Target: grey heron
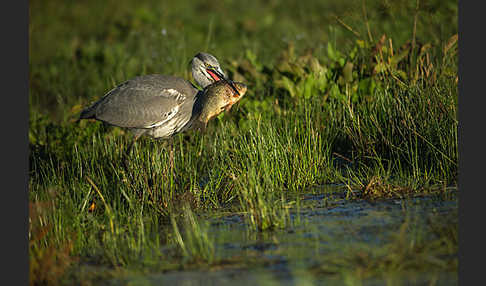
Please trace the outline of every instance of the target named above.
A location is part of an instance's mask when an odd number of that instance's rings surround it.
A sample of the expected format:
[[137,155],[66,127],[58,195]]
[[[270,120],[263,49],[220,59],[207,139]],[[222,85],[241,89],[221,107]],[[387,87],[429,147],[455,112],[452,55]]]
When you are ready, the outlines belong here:
[[227,79],[216,58],[208,53],[197,53],[191,61],[193,78],[203,90],[199,90],[190,82],[182,78],[168,75],[155,74],[139,76],[124,82],[112,89],[100,99],[82,111],[79,119],[96,119],[115,126],[126,128],[134,133],[134,139],[125,153],[129,153],[134,143],[140,136],[145,135],[159,139],[170,138],[174,135],[195,126],[205,129],[208,120],[223,111],[227,110],[243,96],[247,88],[243,83],[235,83]]

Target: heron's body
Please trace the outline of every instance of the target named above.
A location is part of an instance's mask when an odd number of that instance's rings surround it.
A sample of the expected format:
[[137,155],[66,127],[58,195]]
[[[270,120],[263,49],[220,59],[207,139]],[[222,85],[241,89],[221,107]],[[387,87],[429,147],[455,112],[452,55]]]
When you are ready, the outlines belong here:
[[[208,92],[208,89],[201,91],[188,81],[179,77],[155,74],[136,77],[125,82],[110,91],[101,99],[82,111],[80,119],[93,118],[115,126],[127,128],[134,132],[136,138],[144,134],[156,138],[168,138],[190,127],[194,120],[199,120],[201,113],[204,113],[215,98],[214,94],[221,94],[221,101],[227,91],[233,94],[230,106],[241,97],[233,83],[227,82],[216,58],[208,54],[200,53],[192,59],[192,76],[201,87],[205,88],[216,82],[220,81],[226,83],[213,88],[214,92]],[[246,92],[246,86],[239,84],[238,89],[244,89],[243,93]],[[211,101],[206,100],[208,94]]]
[[109,92],[101,99],[88,108],[83,111],[80,118],[93,118],[120,127],[128,128],[137,135],[145,134],[155,138],[167,138],[183,130],[183,129],[192,117],[192,110],[199,90],[194,87],[191,83],[181,78],[173,76],[155,74],[136,77],[121,84]]

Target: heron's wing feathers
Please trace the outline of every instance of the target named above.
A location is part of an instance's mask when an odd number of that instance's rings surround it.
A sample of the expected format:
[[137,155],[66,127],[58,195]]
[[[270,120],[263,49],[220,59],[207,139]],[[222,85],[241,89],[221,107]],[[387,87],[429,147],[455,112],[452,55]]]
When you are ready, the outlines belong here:
[[150,84],[139,82],[132,83],[128,82],[119,86],[110,92],[101,100],[96,104],[96,118],[111,124],[122,127],[139,128],[151,128],[162,124],[178,114],[181,106],[184,102],[193,100],[195,91],[181,89],[176,86],[169,88],[158,85]]

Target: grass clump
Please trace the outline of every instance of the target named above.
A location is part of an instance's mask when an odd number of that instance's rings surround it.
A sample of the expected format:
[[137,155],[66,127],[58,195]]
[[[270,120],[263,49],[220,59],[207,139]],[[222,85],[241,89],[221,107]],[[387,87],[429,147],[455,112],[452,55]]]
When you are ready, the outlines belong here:
[[77,236],[73,233],[66,233],[60,241],[56,240],[55,233],[59,233],[59,228],[60,224],[53,219],[56,206],[55,196],[56,190],[50,190],[51,197],[48,199],[29,203],[29,254],[30,258],[29,263],[29,284],[34,284],[57,285],[59,282],[59,277],[62,277],[68,270],[71,265],[77,262],[77,258],[72,254],[73,246],[73,242]]
[[181,231],[174,216],[170,218],[173,231],[174,239],[183,255],[186,258],[193,263],[201,262],[211,264],[214,259],[214,246],[208,232],[207,226],[205,226],[203,221],[198,221],[194,213],[190,209],[190,207],[186,205],[183,209],[183,231]]

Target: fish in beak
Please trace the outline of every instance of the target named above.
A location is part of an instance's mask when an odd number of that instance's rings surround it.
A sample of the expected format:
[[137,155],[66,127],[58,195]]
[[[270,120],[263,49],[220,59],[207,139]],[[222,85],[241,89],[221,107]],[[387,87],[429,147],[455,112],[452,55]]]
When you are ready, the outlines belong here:
[[235,92],[234,97],[239,97],[240,95],[239,91],[238,90],[233,83],[233,81],[226,79],[226,78],[217,68],[213,67],[208,67],[207,66],[206,71],[213,79],[215,81],[223,80],[224,81],[229,84],[234,91]]

